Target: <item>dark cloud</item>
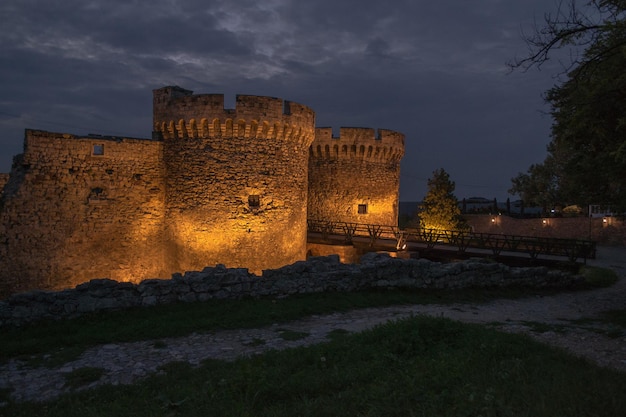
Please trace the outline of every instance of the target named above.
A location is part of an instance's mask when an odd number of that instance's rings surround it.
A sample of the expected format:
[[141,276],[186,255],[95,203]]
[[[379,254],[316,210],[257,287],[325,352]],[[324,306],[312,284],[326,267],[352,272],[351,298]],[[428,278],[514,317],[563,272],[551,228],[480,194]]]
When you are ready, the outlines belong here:
[[231,106],[236,93],[277,96],[307,104],[316,110],[318,125],[380,127],[402,131],[407,137],[401,189],[402,199],[420,199],[426,191],[426,180],[435,168],[444,167],[457,183],[457,196],[505,197],[512,176],[544,158],[550,123],[540,95],[555,82],[549,71],[508,74],[504,63],[525,52],[525,47],[519,32],[552,7],[543,0],[396,0],[388,2],[369,0],[320,0],[303,2],[291,0],[156,0],[148,2],[135,0],[4,0],[0,7],[3,23],[0,29],[0,126],[0,171],[8,172],[12,155],[20,152],[25,127],[75,133],[125,134],[131,136],[149,136],[151,127],[151,89],[174,84],[202,93],[224,93]]

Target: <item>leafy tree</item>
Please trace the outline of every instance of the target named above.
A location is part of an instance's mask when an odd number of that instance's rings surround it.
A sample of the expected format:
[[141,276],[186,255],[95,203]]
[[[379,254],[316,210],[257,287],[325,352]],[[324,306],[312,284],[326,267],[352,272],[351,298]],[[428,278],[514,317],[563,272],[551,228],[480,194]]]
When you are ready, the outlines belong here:
[[460,230],[466,228],[466,224],[462,218],[458,200],[454,195],[455,183],[451,181],[447,172],[443,169],[438,169],[433,172],[433,176],[428,181],[428,191],[420,208],[419,217],[422,228],[441,230]]
[[527,42],[535,49],[527,59],[516,62],[518,66],[539,66],[545,62],[553,49],[570,45],[583,47],[584,51],[573,59],[565,81],[549,90],[545,99],[550,103],[553,120],[552,139],[547,149],[548,155],[542,164],[532,165],[527,172],[512,179],[511,193],[520,195],[524,200],[541,205],[551,205],[556,203],[585,205],[591,203],[611,204],[620,207],[626,207],[626,70],[626,0],[597,0],[588,2],[584,14],[574,1],[570,1],[568,14],[560,10],[555,16],[546,15],[546,26]]
[[521,173],[516,177],[512,179],[512,187],[508,192],[512,194],[518,194],[527,205],[538,206],[547,208],[553,206],[555,202],[559,200],[558,195],[558,180],[555,174],[556,168],[554,168],[554,159],[549,155],[543,164],[532,164],[526,173]]

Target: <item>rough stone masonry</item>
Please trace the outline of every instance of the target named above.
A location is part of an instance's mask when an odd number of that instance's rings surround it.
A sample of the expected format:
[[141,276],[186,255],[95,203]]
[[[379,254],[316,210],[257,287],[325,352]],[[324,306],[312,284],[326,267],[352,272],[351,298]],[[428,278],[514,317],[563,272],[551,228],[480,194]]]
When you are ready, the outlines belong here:
[[234,299],[266,297],[284,297],[296,294],[328,292],[347,292],[371,289],[405,288],[412,289],[449,289],[506,287],[551,288],[570,287],[582,281],[580,276],[543,267],[516,268],[482,259],[476,259],[444,264],[423,259],[405,259],[393,258],[386,254],[370,253],[363,256],[360,264],[342,264],[336,255],[324,257],[315,257],[273,270],[266,270],[261,277],[250,273],[245,269],[229,269],[221,265],[174,275],[171,280],[149,279],[136,284],[105,279],[92,280],[73,289],[55,292],[38,290],[14,295],[0,303],[0,326],[17,325],[42,319],[58,319],[77,316],[90,312],[180,302],[204,301],[214,299]]
[[100,276],[135,283],[147,278],[168,277],[173,273],[221,264],[231,268],[247,268],[256,274],[307,258],[307,215],[316,219],[374,224],[397,225],[400,161],[404,153],[404,135],[398,132],[365,128],[341,128],[337,137],[330,128],[315,128],[315,111],[304,105],[272,97],[237,95],[235,109],[226,109],[222,94],[199,94],[171,85],[153,91],[153,134],[151,138],[114,137],[91,134],[83,136],[26,129],[23,154],[16,156],[9,176],[0,174],[0,297],[32,289],[67,289]]

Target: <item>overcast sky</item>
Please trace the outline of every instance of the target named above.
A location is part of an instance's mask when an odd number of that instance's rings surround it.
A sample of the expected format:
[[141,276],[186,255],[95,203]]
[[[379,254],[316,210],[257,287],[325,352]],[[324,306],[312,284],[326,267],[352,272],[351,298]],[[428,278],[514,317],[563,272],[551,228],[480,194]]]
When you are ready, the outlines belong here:
[[406,135],[406,154],[402,161],[401,200],[421,200],[426,193],[428,179],[436,168],[444,168],[455,182],[457,198],[476,196],[505,199],[513,176],[545,158],[551,122],[542,94],[556,83],[559,66],[555,63],[538,70],[509,72],[505,63],[528,52],[521,35],[557,6],[550,0],[153,0],[1,0],[0,13],[0,172],[9,172],[12,156],[21,152],[25,128],[77,134],[91,133],[150,138],[152,119],[152,89],[175,84],[198,93],[225,93],[227,105],[233,106],[235,94],[268,95],[302,103],[315,109],[318,127],[357,126],[398,130]]

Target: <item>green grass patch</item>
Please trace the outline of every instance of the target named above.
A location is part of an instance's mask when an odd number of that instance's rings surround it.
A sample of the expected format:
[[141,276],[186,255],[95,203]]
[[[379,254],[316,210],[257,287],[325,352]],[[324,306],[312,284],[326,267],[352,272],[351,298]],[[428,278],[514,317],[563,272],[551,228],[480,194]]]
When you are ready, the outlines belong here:
[[81,367],[83,368],[78,368],[66,374],[65,375],[65,385],[72,388],[78,388],[83,386],[88,385],[99,380],[104,373],[104,369],[96,367]]
[[60,365],[79,356],[88,347],[100,344],[128,342],[184,336],[195,332],[200,333],[229,329],[260,327],[313,315],[326,314],[360,308],[407,304],[438,304],[462,302],[485,302],[497,298],[511,298],[537,294],[523,290],[501,290],[425,291],[374,291],[354,293],[332,293],[301,295],[278,300],[267,299],[251,300],[216,300],[199,303],[184,303],[96,313],[69,320],[42,322],[18,328],[0,328],[0,362],[5,362],[10,358],[18,357],[33,364],[39,362],[51,367]]
[[538,333],[554,332],[557,333],[564,333],[569,326],[558,324],[554,324],[537,322],[533,321],[522,321],[521,324],[525,325],[532,331]]
[[609,323],[616,326],[626,329],[626,309],[619,310],[612,310],[602,313],[602,317]]
[[[2,404],[7,403],[10,401],[10,395],[13,390],[8,388],[0,388],[0,406],[1,408]],[[2,411],[0,407],[0,415],[2,415]]]
[[311,334],[304,332],[293,331],[291,330],[279,329],[278,331],[279,335],[283,340],[290,341],[295,341],[303,339],[309,336]]
[[527,336],[497,332],[478,325],[464,324],[441,318],[414,317],[383,325],[362,333],[345,335],[327,343],[301,348],[277,351],[229,362],[209,360],[197,368],[178,363],[164,367],[165,374],[151,377],[135,385],[121,387],[105,386],[85,392],[70,394],[48,403],[10,404],[0,410],[0,414],[17,417],[38,415],[71,417],[110,416],[317,416],[547,416],[611,416],[626,415],[625,374],[604,369],[534,341]]
[[608,336],[612,338],[618,338],[623,336],[626,332],[626,309],[622,310],[612,310],[601,313],[599,317],[589,318],[584,318],[575,320],[571,320],[571,322],[581,328]]
[[253,339],[243,344],[247,345],[245,346],[255,347],[262,346],[266,344],[266,342],[264,339],[260,338],[253,338]]
[[597,288],[608,287],[615,284],[618,280],[618,276],[616,272],[610,269],[606,268],[590,266],[582,266],[580,270],[580,274],[584,277],[586,285],[593,288]]
[[167,347],[167,343],[165,341],[161,340],[157,340],[153,342],[152,346],[156,349],[163,349]]
[[343,329],[332,329],[327,335],[328,340],[333,340],[338,339],[344,337],[351,333],[347,330]]

